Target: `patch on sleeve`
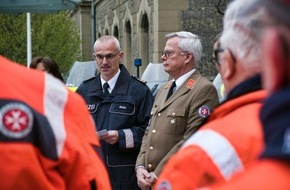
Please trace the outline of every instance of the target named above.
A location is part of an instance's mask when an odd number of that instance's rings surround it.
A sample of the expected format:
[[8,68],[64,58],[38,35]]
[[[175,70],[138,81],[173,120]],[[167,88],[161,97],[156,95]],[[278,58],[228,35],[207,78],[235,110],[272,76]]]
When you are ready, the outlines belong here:
[[163,181],[158,185],[157,190],[172,190],[170,183],[167,181]]
[[25,137],[31,132],[33,123],[33,116],[32,112],[29,107],[23,104],[19,103],[9,103],[1,108],[0,111],[0,132],[7,137],[15,139],[17,139]]
[[204,118],[208,117],[210,114],[210,110],[208,106],[204,105],[203,105],[199,108],[198,112],[201,117]]

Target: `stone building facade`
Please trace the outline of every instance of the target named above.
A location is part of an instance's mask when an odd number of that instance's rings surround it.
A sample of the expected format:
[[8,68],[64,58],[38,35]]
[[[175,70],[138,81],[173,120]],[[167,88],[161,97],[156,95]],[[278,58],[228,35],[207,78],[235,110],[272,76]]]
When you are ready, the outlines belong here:
[[84,59],[92,59],[91,55],[92,51],[93,41],[100,36],[108,34],[113,35],[118,38],[125,53],[124,62],[130,73],[136,75],[137,70],[133,63],[136,58],[142,58],[142,65],[139,70],[141,75],[149,63],[161,63],[160,57],[165,45],[165,40],[164,36],[169,33],[179,31],[188,31],[198,35],[201,39],[203,48],[202,64],[199,65],[200,72],[212,80],[217,73],[215,67],[211,64],[210,60],[212,52],[213,39],[222,29],[222,14],[228,2],[224,0],[94,0],[94,14],[92,14],[92,2],[89,0],[81,3],[74,14],[74,18],[80,27],[82,42],[82,51]]

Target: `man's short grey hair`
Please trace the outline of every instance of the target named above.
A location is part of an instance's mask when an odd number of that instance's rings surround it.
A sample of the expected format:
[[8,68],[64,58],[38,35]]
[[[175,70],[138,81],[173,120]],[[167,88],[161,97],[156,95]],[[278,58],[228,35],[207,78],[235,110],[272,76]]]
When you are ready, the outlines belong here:
[[96,45],[99,41],[100,42],[111,40],[114,41],[115,45],[115,46],[119,52],[120,51],[121,51],[120,43],[117,38],[116,38],[113,36],[107,35],[103,35],[105,36],[102,36],[96,40],[96,42],[94,44],[94,50],[96,49]]
[[184,31],[179,31],[181,32],[176,32],[168,34],[165,36],[166,40],[167,40],[174,37],[178,37],[180,38],[179,47],[181,51],[185,51],[189,52],[193,54],[193,59],[195,60],[196,66],[201,62],[202,51],[202,47],[201,42],[198,36],[192,33]]
[[221,38],[221,44],[222,48],[229,48],[233,51],[235,56],[242,60],[242,64],[246,65],[248,67],[252,67],[260,70],[261,60],[260,44],[261,42],[263,30],[263,26],[269,17],[269,16],[263,7],[254,5],[252,0],[234,0],[228,7],[225,14],[223,21],[223,34]]

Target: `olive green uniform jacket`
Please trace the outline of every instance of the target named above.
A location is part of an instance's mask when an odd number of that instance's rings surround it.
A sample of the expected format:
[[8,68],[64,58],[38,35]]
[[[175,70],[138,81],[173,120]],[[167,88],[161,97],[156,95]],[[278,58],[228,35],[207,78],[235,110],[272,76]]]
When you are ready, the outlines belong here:
[[167,160],[177,151],[187,138],[191,136],[195,132],[210,113],[219,103],[217,92],[215,88],[209,80],[201,76],[199,72],[195,71],[172,95],[167,101],[166,98],[171,85],[172,81],[168,82],[167,84],[163,85],[156,96],[151,113],[151,120],[149,125],[146,130],[142,141],[142,145],[136,162],[136,166],[144,166],[147,171],[152,172],[152,171],[158,176]]

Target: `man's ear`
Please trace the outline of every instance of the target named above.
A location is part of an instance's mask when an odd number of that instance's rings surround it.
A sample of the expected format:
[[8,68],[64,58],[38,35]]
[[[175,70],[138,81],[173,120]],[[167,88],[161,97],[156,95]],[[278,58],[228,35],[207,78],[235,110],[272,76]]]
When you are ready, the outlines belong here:
[[193,58],[194,60],[193,55],[192,53],[188,53],[184,56],[186,56],[185,58],[185,62],[186,64],[189,63]]
[[123,51],[120,51],[118,55],[122,61],[124,54],[124,52]]
[[224,70],[223,71],[223,77],[228,80],[229,80],[233,77],[235,73],[235,68],[236,70],[235,65],[236,67],[235,63],[236,64],[231,55],[229,50],[227,48],[224,53],[225,58],[224,56],[225,61],[222,64],[224,65],[222,66]]
[[285,54],[285,50],[283,44],[284,43],[282,38],[277,30],[273,29],[268,29],[265,33],[264,37],[263,38],[262,49],[263,65],[262,67],[263,71],[262,76],[263,74],[263,84],[264,88],[268,90],[271,94],[279,89],[285,85],[285,81],[287,81],[288,75],[288,62],[287,58]]

